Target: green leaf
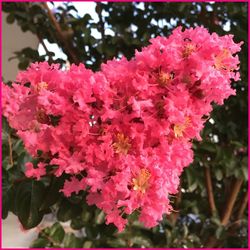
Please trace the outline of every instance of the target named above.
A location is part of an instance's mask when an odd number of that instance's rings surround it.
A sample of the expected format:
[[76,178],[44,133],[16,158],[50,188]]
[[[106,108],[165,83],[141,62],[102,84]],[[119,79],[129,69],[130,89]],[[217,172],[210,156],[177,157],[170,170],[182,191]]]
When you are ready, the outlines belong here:
[[46,188],[44,200],[40,208],[40,210],[43,210],[48,208],[55,204],[60,198],[61,196],[61,194],[59,190],[63,187],[64,179],[64,178],[51,177],[52,179],[51,184]]
[[214,216],[211,218],[211,222],[212,222],[216,225],[220,227],[221,226],[221,222],[219,218],[220,217]]
[[64,199],[60,205],[59,209],[57,213],[57,217],[59,221],[65,222],[74,218],[80,215],[80,214],[82,210],[80,206],[75,204],[70,203],[68,200]]
[[224,231],[224,227],[223,226],[219,226],[216,230],[215,235],[217,239],[220,239]]
[[83,240],[77,237],[72,233],[68,233],[70,234],[66,234],[63,241],[64,248],[81,248],[83,244]]
[[152,247],[152,243],[151,240],[146,237],[147,236],[142,235],[140,236],[136,236],[131,238],[131,243],[132,241],[133,245],[135,245],[139,247],[146,248]]
[[125,239],[117,238],[115,239],[108,239],[107,242],[109,245],[110,246],[111,246],[115,248],[123,247],[127,247],[127,243],[126,243]]
[[49,243],[48,239],[40,237],[41,238],[37,238],[35,241],[34,240],[30,246],[30,248],[43,248],[47,247]]
[[64,238],[65,234],[65,232],[63,228],[60,224],[61,223],[55,222],[57,223],[54,223],[50,229],[50,234],[49,232],[50,237],[55,241],[53,242],[61,243]]
[[12,13],[8,15],[6,19],[7,23],[11,24],[14,23],[15,19],[15,17],[13,13]]
[[8,214],[8,212],[10,209],[10,204],[13,197],[12,190],[12,185],[9,179],[9,177],[8,173],[4,168],[2,171],[2,217],[3,219],[7,218]]
[[20,70],[24,70],[28,67],[29,63],[29,60],[23,60],[25,61],[21,61],[18,65],[18,67]]
[[215,172],[216,179],[219,181],[221,181],[223,177],[223,173],[220,169],[216,169]]
[[73,219],[72,220],[70,225],[72,229],[77,230],[78,230],[84,227],[85,224],[81,217],[82,216],[79,216]]
[[43,217],[43,215],[39,210],[41,204],[43,200],[44,194],[45,189],[43,183],[39,182],[32,180],[33,181],[24,182],[20,183],[17,188],[17,191],[15,199],[16,209],[17,215],[21,223],[25,229],[29,229],[34,227],[38,225],[41,221]]
[[91,241],[85,241],[83,245],[83,248],[91,248],[93,246],[93,242]]
[[96,210],[96,215],[95,220],[96,224],[100,224],[104,223],[105,219],[105,215],[103,211],[100,211]]
[[197,188],[198,184],[195,180],[194,184],[193,182],[192,185],[189,186],[188,189],[189,192],[192,192]]

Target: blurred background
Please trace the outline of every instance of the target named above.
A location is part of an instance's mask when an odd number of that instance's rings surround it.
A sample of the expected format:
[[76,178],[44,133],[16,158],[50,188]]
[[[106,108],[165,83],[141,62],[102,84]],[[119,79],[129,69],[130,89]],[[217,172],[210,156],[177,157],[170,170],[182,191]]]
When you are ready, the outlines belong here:
[[[83,63],[94,71],[98,70],[102,62],[124,55],[128,58],[133,57],[135,50],[148,45],[150,38],[169,35],[176,26],[191,27],[201,25],[220,35],[233,34],[236,42],[244,41],[240,57],[241,81],[232,84],[237,91],[237,95],[229,98],[223,106],[216,106],[202,133],[203,142],[194,142],[195,160],[182,174],[179,193],[171,198],[175,212],[168,216],[155,228],[147,229],[137,222],[137,215],[135,214],[129,218],[129,225],[124,232],[117,234],[115,227],[105,225],[103,212],[93,206],[87,206],[84,200],[84,192],[66,199],[59,191],[64,180],[41,180],[40,186],[44,190],[35,195],[46,201],[47,206],[34,204],[34,193],[30,181],[26,179],[23,172],[24,164],[29,158],[21,142],[3,117],[2,122],[3,127],[2,136],[3,172],[2,187],[2,208],[3,247],[75,247],[155,247],[172,248],[228,247],[248,248],[248,214],[247,210],[248,200],[247,180],[248,176],[247,161],[247,73],[248,50],[247,31],[247,3],[196,3],[156,3],[66,2],[48,2],[38,3],[2,3],[2,77],[5,84],[14,80],[18,71],[26,69],[30,63],[38,61],[47,61],[51,63],[59,63],[63,69],[70,63]],[[23,229],[17,218],[29,218],[29,224],[22,226],[33,229],[27,231]]]

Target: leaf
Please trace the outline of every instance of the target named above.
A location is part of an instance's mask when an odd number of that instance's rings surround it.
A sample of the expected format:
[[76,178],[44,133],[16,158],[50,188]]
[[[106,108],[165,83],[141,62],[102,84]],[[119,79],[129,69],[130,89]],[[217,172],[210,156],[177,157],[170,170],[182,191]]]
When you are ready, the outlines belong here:
[[61,196],[61,194],[59,190],[62,188],[64,181],[64,179],[62,178],[52,177],[52,180],[50,185],[46,188],[44,200],[40,208],[40,210],[43,210],[48,208],[55,204],[60,198]]
[[78,230],[84,227],[85,224],[80,216],[78,217],[77,217],[73,219],[72,220],[70,225],[72,229],[77,230]]
[[80,206],[75,204],[70,203],[68,200],[64,199],[60,205],[59,209],[57,213],[57,219],[60,221],[65,222],[72,219],[76,217],[80,214],[82,210]]
[[29,60],[25,59],[27,60],[24,60],[20,62],[19,61],[18,67],[20,70],[24,70],[28,67],[29,63]]
[[76,237],[73,233],[68,233],[70,234],[66,234],[63,241],[64,248],[81,248],[83,243],[83,242],[80,238]]
[[8,214],[8,212],[10,209],[10,203],[13,197],[12,196],[12,186],[10,182],[8,173],[4,168],[2,171],[2,217],[3,219],[7,218]]
[[44,194],[45,189],[43,183],[32,180],[33,181],[23,182],[18,185],[15,199],[16,209],[17,215],[21,223],[25,229],[30,229],[38,225],[41,221],[43,217],[43,215],[39,210],[39,208],[43,200]]
[[38,238],[34,241],[32,243],[30,246],[30,248],[45,248],[49,243],[48,239],[44,238],[40,237],[42,238]]
[[223,226],[219,226],[216,230],[215,235],[217,239],[220,239],[224,231],[224,227]]
[[100,211],[96,210],[96,215],[95,220],[96,224],[100,224],[104,223],[105,219],[105,215],[103,211]]
[[63,228],[60,224],[61,223],[55,222],[57,223],[54,223],[50,229],[50,234],[49,232],[50,237],[55,241],[53,242],[61,243],[63,241],[65,234],[65,232]]
[[83,248],[91,248],[93,246],[93,242],[91,241],[85,241],[83,245]]
[[213,216],[211,219],[211,223],[212,221],[215,225],[220,226],[221,226],[221,222],[219,218],[217,216]]
[[211,153],[215,153],[216,151],[216,145],[210,142],[204,142],[200,145],[200,149],[202,149]]
[[96,226],[90,225],[91,226],[86,226],[85,229],[86,234],[89,239],[95,239],[97,236],[99,232],[98,233],[98,228]]
[[8,15],[6,19],[7,23],[11,24],[14,23],[15,19],[15,17],[13,13],[12,13]]
[[132,241],[133,245],[136,245],[142,248],[145,248],[152,247],[152,243],[146,236],[142,235],[140,236],[136,236],[131,238],[131,243]]
[[115,248],[123,247],[127,247],[127,244],[125,240],[120,238],[115,238],[117,239],[108,239],[107,242],[109,245]]
[[196,181],[194,183],[188,187],[188,191],[191,192],[192,192],[196,189],[198,185]]
[[220,169],[216,169],[215,172],[216,179],[219,181],[221,181],[223,177],[223,173]]

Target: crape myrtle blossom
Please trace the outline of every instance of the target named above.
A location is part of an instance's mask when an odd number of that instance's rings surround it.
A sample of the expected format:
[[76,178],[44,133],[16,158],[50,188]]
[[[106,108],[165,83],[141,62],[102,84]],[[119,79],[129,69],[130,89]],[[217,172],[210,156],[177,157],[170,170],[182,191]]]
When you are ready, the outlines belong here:
[[204,27],[191,28],[183,31],[179,26],[169,38],[159,37],[150,40],[151,44],[140,51],[136,51],[134,58],[129,61],[124,57],[119,60],[115,59],[101,65],[101,70],[95,73],[81,65],[73,65],[67,70],[60,70],[58,65],[45,63],[33,63],[25,72],[20,72],[11,87],[3,84],[3,113],[24,143],[25,147],[32,157],[42,159],[38,164],[26,163],[26,177],[39,179],[50,172],[58,177],[66,173],[68,177],[61,191],[68,197],[83,190],[87,192],[87,203],[98,207],[106,213],[106,224],[114,223],[120,232],[124,229],[128,216],[136,210],[140,212],[139,220],[147,227],[155,227],[164,215],[172,211],[168,195],[177,193],[181,173],[193,160],[192,139],[201,140],[200,133],[208,116],[212,109],[211,103],[223,104],[223,100],[236,93],[230,86],[232,80],[240,80],[238,71],[239,60],[236,53],[240,51],[241,44],[234,43],[232,34],[221,37],[214,33],[210,34]]

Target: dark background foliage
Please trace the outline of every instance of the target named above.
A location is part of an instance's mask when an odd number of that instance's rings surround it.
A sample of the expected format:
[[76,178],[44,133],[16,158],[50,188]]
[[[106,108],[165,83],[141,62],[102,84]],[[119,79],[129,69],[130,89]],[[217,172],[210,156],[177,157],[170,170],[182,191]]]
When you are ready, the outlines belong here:
[[[68,57],[71,63],[83,62],[88,67],[97,71],[101,63],[118,56],[125,55],[128,59],[134,56],[134,50],[149,44],[149,39],[158,35],[168,36],[176,26],[191,27],[203,25],[211,31],[223,35],[230,33],[234,34],[236,42],[245,41],[240,55],[242,80],[232,85],[237,91],[237,96],[230,97],[223,106],[214,106],[214,110],[202,133],[203,142],[194,142],[195,159],[192,165],[184,170],[179,194],[171,198],[176,211],[166,218],[156,227],[150,230],[145,228],[136,221],[137,213],[129,218],[129,224],[124,232],[119,235],[113,225],[105,225],[103,213],[98,208],[86,206],[84,192],[66,199],[59,191],[66,176],[55,179],[49,175],[38,182],[24,177],[24,163],[30,159],[15,133],[3,118],[3,140],[2,144],[3,162],[3,209],[2,218],[7,218],[9,210],[17,215],[23,226],[27,229],[37,226],[45,214],[51,214],[57,219],[53,226],[41,230],[37,240],[32,243],[32,247],[223,247],[247,247],[247,176],[247,45],[247,3],[108,3],[96,3],[96,12],[100,20],[96,23],[88,13],[81,17],[72,3],[65,3],[51,13],[46,3],[3,3],[3,11],[8,13],[7,23],[16,22],[24,32],[29,30],[36,35],[46,50],[46,56],[40,56],[36,50],[25,48],[14,55],[19,61],[19,69],[25,69],[32,61],[43,61],[56,62],[64,66],[66,62],[62,59],[53,60],[54,53],[47,49],[43,41],[47,39],[50,43],[56,43]],[[65,231],[60,223],[70,221],[70,225],[75,233]],[[96,39],[91,32],[92,28],[100,33],[101,39]],[[107,35],[106,29],[112,30],[114,35]],[[227,23],[228,30],[224,31]]]

